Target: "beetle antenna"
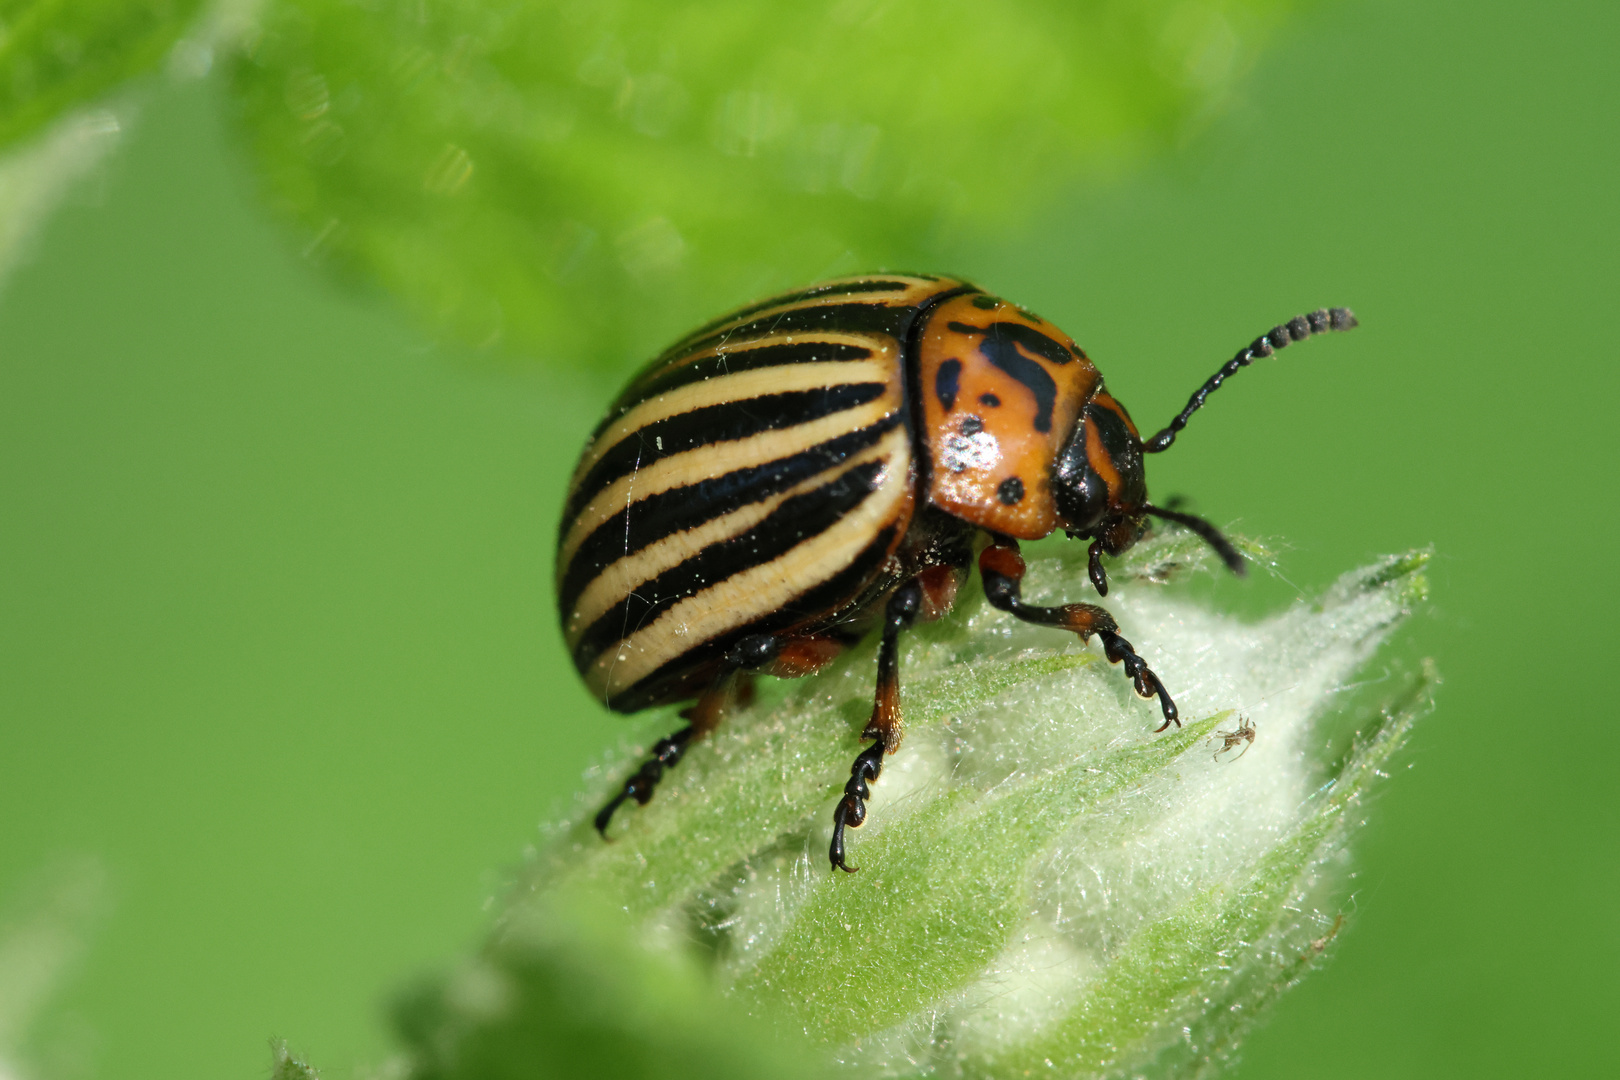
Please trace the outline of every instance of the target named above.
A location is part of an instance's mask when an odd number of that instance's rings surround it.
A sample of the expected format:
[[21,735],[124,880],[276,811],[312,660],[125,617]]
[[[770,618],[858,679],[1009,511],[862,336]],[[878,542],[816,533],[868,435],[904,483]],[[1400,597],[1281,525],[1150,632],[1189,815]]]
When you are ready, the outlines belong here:
[[1142,453],[1158,453],[1170,447],[1193,413],[1203,406],[1208,395],[1221,386],[1224,381],[1258,357],[1266,357],[1294,342],[1303,341],[1314,334],[1351,329],[1359,325],[1354,315],[1348,308],[1323,308],[1294,318],[1259,337],[1225,364],[1192,395],[1184,409],[1169,425],[1141,444]]
[[1147,514],[1177,523],[1189,529],[1210,545],[1234,574],[1241,576],[1246,575],[1246,563],[1243,556],[1218,528],[1206,520],[1196,516],[1151,505],[1144,505],[1139,509]]

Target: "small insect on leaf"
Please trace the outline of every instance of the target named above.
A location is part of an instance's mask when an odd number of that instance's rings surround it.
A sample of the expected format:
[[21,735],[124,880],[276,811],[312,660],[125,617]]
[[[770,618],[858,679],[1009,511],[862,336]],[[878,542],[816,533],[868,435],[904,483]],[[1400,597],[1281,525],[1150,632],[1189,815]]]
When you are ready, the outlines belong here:
[[1209,738],[1211,743],[1217,740],[1221,740],[1221,746],[1213,753],[1213,759],[1219,761],[1222,755],[1241,745],[1242,749],[1232,761],[1240,759],[1253,744],[1256,736],[1256,728],[1252,721],[1240,715],[1238,728],[1233,731],[1218,730]]

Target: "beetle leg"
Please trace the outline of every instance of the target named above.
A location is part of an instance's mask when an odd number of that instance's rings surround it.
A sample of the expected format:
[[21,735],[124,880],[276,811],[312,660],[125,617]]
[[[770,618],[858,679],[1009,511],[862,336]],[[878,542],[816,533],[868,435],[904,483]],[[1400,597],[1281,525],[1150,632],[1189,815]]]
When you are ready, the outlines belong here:
[[881,772],[884,752],[893,754],[900,744],[903,726],[898,683],[898,641],[900,633],[914,621],[923,604],[923,587],[915,580],[900,586],[888,601],[878,659],[878,673],[873,712],[862,736],[875,741],[855,759],[848,784],[834,814],[834,829],[829,850],[831,867],[853,873],[860,868],[847,865],[844,829],[860,827],[866,818],[866,800],[870,798],[869,782],[877,779]]
[[1178,710],[1163,685],[1126,639],[1119,635],[1117,623],[1104,608],[1078,602],[1051,608],[1025,604],[1020,595],[1025,566],[1015,540],[997,536],[993,543],[980,554],[979,565],[986,596],[992,605],[1030,623],[1072,631],[1085,640],[1095,633],[1102,642],[1107,659],[1112,663],[1120,663],[1132,679],[1136,693],[1143,698],[1158,697],[1164,719],[1157,731],[1162,732],[1173,723],[1179,728]]
[[[726,706],[737,696],[736,671],[730,671],[718,678],[696,702],[679,714],[689,722],[688,726],[655,742],[650,759],[626,780],[621,790],[594,817],[594,826],[604,838],[613,814],[623,804],[631,798],[644,807],[648,803],[665,770],[679,763],[687,749],[717,727]],[[752,688],[742,688],[743,693]]]
[[817,673],[835,660],[849,643],[834,630],[812,635],[755,635],[743,639],[728,653],[728,662],[749,672],[755,671],[782,678],[800,678]]
[[595,816],[594,825],[604,837],[614,812],[629,799],[646,806],[664,772],[678,763],[691,746],[717,727],[727,709],[751,705],[754,695],[754,673],[759,672],[789,678],[813,674],[827,665],[849,644],[835,630],[812,636],[757,634],[739,640],[725,656],[723,672],[697,701],[679,714],[692,723],[655,743],[650,759],[624,783],[622,790]]
[[1102,551],[1102,541],[1098,539],[1092,542],[1088,549],[1088,574],[1099,596],[1106,596],[1108,589],[1106,571],[1101,561]]

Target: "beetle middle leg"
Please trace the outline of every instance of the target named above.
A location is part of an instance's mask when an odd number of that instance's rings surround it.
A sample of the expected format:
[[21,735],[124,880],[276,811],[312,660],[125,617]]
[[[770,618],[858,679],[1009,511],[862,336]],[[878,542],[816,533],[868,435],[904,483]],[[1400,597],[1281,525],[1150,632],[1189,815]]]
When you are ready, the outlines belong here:
[[912,624],[923,606],[924,588],[915,578],[898,588],[887,603],[878,660],[878,673],[873,712],[861,737],[875,740],[855,760],[848,783],[834,814],[834,829],[829,850],[829,858],[833,868],[852,873],[860,868],[848,865],[844,829],[861,827],[866,818],[866,801],[871,795],[869,784],[881,774],[883,753],[893,753],[899,746],[903,727],[898,684],[898,640],[901,631]]
[[1095,633],[1102,642],[1107,660],[1121,664],[1132,679],[1136,693],[1145,699],[1158,698],[1164,719],[1157,731],[1162,732],[1173,723],[1180,728],[1177,708],[1161,682],[1127,640],[1119,635],[1117,623],[1104,608],[1078,602],[1051,608],[1025,604],[1020,595],[1025,566],[1016,541],[998,536],[980,555],[979,565],[987,599],[994,606],[1030,623],[1072,631],[1085,640]]

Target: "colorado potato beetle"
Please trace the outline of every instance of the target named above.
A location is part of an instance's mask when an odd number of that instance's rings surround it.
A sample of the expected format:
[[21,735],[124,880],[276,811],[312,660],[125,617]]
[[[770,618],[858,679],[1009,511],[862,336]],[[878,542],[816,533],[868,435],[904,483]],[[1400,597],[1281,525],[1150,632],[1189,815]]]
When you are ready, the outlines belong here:
[[1127,551],[1144,533],[1150,516],[1182,524],[1207,541],[1236,574],[1245,568],[1239,552],[1207,521],[1148,502],[1143,456],[1166,450],[1212,390],[1250,361],[1313,335],[1357,325],[1347,308],[1320,309],[1279,325],[1243,349],[1202,385],[1167,427],[1145,440],[1081,347],[1050,322],[956,278],[876,274],[829,281],[743,307],[688,334],[633,377],[594,432],[572,477],[560,531],[555,578],[565,639],[591,693],[620,713],[689,700],[686,727],[656,742],[651,756],[594,819],[604,836],[614,811],[628,799],[646,805],[661,775],[715,726],[755,672],[791,677],[813,674],[876,625],[882,627],[874,708],[833,822],[831,866],[848,871],[845,830],[863,824],[870,787],[902,733],[896,645],[906,626],[947,613],[975,555],[988,602],[1022,620],[1099,639],[1108,661],[1120,664],[1142,698],[1158,698],[1164,729],[1180,719],[1165,686],[1102,607],[1080,602],[1048,608],[1024,603],[1019,543],[1060,530],[1089,542],[1089,578],[1100,596],[1108,591],[1102,557]]

